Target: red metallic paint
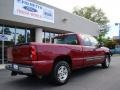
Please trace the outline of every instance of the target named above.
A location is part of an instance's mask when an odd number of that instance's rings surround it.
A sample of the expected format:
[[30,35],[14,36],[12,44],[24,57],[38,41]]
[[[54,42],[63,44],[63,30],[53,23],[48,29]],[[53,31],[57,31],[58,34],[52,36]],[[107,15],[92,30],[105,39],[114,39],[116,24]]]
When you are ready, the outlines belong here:
[[[36,74],[44,75],[48,75],[52,70],[54,63],[57,57],[64,56],[69,56],[72,61],[72,69],[74,69],[86,67],[92,65],[99,64],[97,63],[102,63],[104,59],[104,57],[101,59],[95,56],[105,56],[105,53],[110,51],[106,48],[97,48],[88,46],[84,46],[82,43],[82,41],[80,35],[76,34],[76,35],[78,39],[78,45],[74,45],[60,44],[47,44],[32,42],[30,44],[17,46],[10,48],[8,48],[8,60],[12,63],[28,65],[31,65],[34,72],[35,70]],[[30,54],[31,50],[30,47],[33,46],[36,48],[36,54],[37,58],[36,60],[32,60],[32,57],[31,59]],[[94,58],[96,58],[96,60],[91,60]]]

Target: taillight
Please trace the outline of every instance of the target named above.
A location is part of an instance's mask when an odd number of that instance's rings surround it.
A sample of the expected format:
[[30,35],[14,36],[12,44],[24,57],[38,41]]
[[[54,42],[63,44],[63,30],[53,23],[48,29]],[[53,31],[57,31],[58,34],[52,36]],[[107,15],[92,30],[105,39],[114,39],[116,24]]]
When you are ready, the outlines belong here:
[[33,59],[31,60],[37,60],[36,50],[35,46],[31,46],[30,49],[31,55],[29,56]]

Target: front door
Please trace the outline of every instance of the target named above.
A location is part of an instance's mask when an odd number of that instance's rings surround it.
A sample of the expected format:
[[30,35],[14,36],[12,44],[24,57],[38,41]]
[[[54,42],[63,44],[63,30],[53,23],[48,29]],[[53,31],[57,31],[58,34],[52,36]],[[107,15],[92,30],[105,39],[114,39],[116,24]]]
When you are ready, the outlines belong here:
[[91,48],[92,46],[94,50],[93,54],[94,52],[94,59],[93,63],[96,64],[100,63],[104,60],[105,56],[104,51],[102,50],[98,47],[98,43],[96,39],[94,37],[90,36],[89,37],[91,44]]

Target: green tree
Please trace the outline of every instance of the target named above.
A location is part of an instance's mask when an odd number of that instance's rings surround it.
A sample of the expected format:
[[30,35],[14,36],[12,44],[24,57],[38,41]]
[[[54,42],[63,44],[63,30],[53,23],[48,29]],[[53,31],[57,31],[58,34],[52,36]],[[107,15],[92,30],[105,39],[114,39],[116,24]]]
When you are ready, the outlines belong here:
[[24,43],[25,41],[25,36],[21,34],[19,35],[17,41],[18,39],[18,45],[20,43]]
[[109,30],[107,23],[110,21],[108,19],[105,15],[105,14],[102,9],[98,9],[94,6],[89,6],[91,7],[82,7],[84,8],[74,7],[73,10],[73,14],[81,16],[86,18],[94,22],[99,23],[97,24],[101,27],[99,36],[97,38],[99,42],[103,42],[104,37],[105,35]]
[[114,40],[109,39],[111,38],[107,38],[105,39],[104,40],[104,46],[105,46],[111,49],[114,49],[117,44],[118,43]]
[[4,34],[9,35],[11,35],[12,32],[11,32],[9,27],[6,27],[0,31],[0,35],[1,33],[2,35],[4,30]]

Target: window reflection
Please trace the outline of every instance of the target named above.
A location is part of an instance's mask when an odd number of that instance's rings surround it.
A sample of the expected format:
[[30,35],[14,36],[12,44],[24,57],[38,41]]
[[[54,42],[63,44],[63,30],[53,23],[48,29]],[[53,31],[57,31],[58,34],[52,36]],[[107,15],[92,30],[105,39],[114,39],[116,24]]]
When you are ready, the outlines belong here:
[[10,46],[13,45],[14,45],[15,37],[15,28],[8,27],[4,27],[4,36],[7,37],[7,40],[5,40],[5,45],[9,45],[7,46],[11,45]]
[[2,34],[2,26],[0,26],[0,34]]
[[[0,41],[0,63],[2,63],[2,41]],[[2,33],[2,28],[4,27],[0,26],[0,36]]]
[[0,33],[1,35],[3,31],[2,28],[4,27],[0,26]]
[[25,39],[26,41],[25,36],[25,29],[18,29],[17,27],[16,32],[16,42],[15,40],[16,44],[25,43]]
[[27,30],[25,29],[16,28],[8,27],[4,27],[0,26],[0,35],[3,35],[8,39],[4,41],[8,41],[14,43],[12,44],[26,43],[32,41],[30,40],[31,38],[30,32],[31,32],[28,28]]
[[4,59],[7,60],[7,47],[13,46],[14,45],[15,37],[15,28],[8,27],[5,27],[3,28],[4,32],[3,32],[5,37],[7,38],[4,42]]
[[52,39],[56,36],[58,36],[58,34],[57,33],[47,32],[43,32],[42,35],[44,35],[43,38],[43,43],[52,43]]
[[57,36],[59,35],[55,33],[55,36]]
[[4,34],[9,35],[11,35],[10,27],[4,27]]
[[50,33],[49,32],[45,32],[45,43],[50,43]]
[[50,38],[54,38],[55,36],[55,34],[54,33],[50,33]]
[[31,41],[30,38],[30,30],[27,30],[26,34],[26,36],[27,34],[26,39],[27,37],[26,42],[30,42]]

